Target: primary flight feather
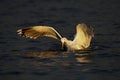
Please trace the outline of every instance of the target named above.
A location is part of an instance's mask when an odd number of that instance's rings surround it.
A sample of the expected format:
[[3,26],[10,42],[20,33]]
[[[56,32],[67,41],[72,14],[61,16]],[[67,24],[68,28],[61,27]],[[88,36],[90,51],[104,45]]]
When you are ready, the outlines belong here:
[[36,39],[36,38],[44,36],[49,37],[60,40],[62,44],[62,47],[66,47],[68,51],[82,50],[87,48],[91,45],[90,44],[92,37],[94,37],[94,35],[93,28],[90,26],[83,23],[82,24],[78,24],[76,27],[76,35],[74,39],[73,38],[73,42],[72,40],[68,40],[67,38],[61,36],[53,27],[45,26],[37,26],[29,27],[17,30],[18,34],[21,36],[23,36],[27,38]]

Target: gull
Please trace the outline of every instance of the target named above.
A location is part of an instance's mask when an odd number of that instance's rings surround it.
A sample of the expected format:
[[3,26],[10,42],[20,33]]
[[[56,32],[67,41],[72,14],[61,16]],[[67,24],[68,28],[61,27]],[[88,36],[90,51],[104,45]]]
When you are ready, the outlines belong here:
[[61,41],[62,45],[63,50],[64,49],[67,49],[67,51],[71,51],[84,50],[89,48],[91,41],[92,37],[94,37],[94,35],[93,28],[90,26],[84,23],[80,23],[82,24],[77,24],[76,27],[76,34],[73,40],[69,40],[65,37],[62,37],[53,27],[47,26],[34,26],[21,29],[18,29],[17,31],[19,35],[24,37],[32,39],[36,39],[36,38],[44,36],[53,38]]

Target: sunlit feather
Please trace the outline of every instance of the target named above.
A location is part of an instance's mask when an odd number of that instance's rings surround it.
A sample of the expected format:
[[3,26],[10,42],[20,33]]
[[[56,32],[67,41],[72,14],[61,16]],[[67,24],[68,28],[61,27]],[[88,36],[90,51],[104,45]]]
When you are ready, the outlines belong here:
[[94,35],[93,28],[90,26],[83,23],[82,24],[78,24],[76,27],[76,35],[74,39],[73,38],[73,42],[72,40],[68,40],[67,38],[61,36],[53,27],[45,26],[35,26],[21,29],[17,30],[18,34],[21,36],[23,36],[27,38],[35,39],[39,37],[45,36],[57,39],[61,41],[62,45],[62,47],[66,48],[64,47],[66,47],[68,51],[82,50],[88,48],[90,45],[91,40]]

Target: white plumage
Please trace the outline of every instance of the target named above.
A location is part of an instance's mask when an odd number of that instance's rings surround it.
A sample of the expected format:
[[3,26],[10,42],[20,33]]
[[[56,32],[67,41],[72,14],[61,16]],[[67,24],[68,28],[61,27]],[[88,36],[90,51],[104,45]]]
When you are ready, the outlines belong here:
[[74,39],[73,38],[73,42],[72,40],[68,40],[67,38],[61,36],[53,27],[45,26],[37,26],[29,27],[17,30],[18,34],[21,36],[25,36],[27,38],[35,39],[39,37],[44,36],[50,37],[60,40],[62,44],[63,49],[64,48],[66,47],[68,51],[83,50],[87,48],[89,48],[92,37],[94,37],[93,27],[92,29],[92,27],[87,25],[83,23],[82,24],[78,24],[76,27],[76,35]]

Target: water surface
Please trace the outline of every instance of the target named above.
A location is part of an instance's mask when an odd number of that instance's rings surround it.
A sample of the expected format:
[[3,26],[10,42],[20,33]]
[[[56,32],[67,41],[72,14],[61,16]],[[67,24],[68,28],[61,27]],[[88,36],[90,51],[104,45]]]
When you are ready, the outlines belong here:
[[[119,0],[91,0],[93,1],[85,0],[31,0],[1,0],[0,5],[0,64],[0,80],[57,80],[112,80],[120,80],[120,65],[119,63],[120,59],[120,36],[119,38],[120,30],[120,9]],[[92,41],[91,46],[92,50],[88,51],[68,52],[61,50],[61,44],[59,41],[49,38],[41,38],[34,40],[22,38],[17,35],[16,30],[22,28],[35,25],[47,25],[52,26],[62,35],[69,39],[73,39],[75,34],[75,26],[79,23],[87,23],[91,25],[94,29],[95,33],[95,37]]]

